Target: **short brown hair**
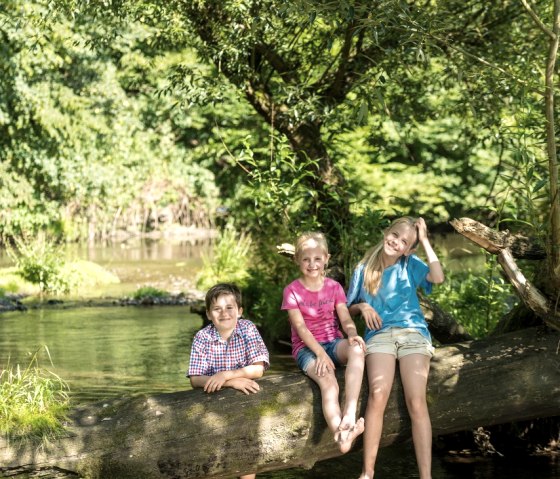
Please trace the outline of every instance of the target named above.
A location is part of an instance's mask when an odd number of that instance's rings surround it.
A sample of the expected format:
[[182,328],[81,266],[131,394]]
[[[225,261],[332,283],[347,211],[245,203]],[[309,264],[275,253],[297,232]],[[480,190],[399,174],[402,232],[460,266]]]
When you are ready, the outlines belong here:
[[218,283],[212,287],[208,290],[205,297],[205,301],[206,311],[210,311],[210,309],[214,301],[216,301],[219,296],[224,295],[233,295],[239,309],[242,305],[242,297],[240,289],[236,285],[232,283]]

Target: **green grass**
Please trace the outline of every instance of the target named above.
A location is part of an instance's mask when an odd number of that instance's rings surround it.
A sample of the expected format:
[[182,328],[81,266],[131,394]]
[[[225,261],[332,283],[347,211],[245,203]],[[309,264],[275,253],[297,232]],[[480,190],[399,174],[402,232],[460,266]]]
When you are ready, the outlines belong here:
[[[43,439],[54,437],[64,431],[63,422],[69,406],[68,386],[62,379],[52,372],[39,367],[37,358],[38,350],[32,357],[28,366],[23,369],[19,364],[14,366],[8,364],[0,373],[0,433],[10,439],[20,438]],[[49,350],[45,347],[47,354]]]
[[5,294],[13,294],[20,293],[24,295],[33,295],[41,293],[39,287],[24,279],[18,274],[16,267],[0,268],[0,286],[4,291]]

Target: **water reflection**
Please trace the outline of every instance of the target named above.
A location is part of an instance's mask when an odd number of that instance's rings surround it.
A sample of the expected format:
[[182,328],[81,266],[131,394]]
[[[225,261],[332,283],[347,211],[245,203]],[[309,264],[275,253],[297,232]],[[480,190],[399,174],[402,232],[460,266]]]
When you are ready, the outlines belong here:
[[[38,350],[40,365],[53,371],[69,383],[74,401],[79,402],[123,396],[128,394],[175,391],[190,388],[185,376],[192,339],[201,324],[200,316],[192,314],[184,307],[137,308],[133,307],[106,308],[100,307],[62,310],[32,310],[22,313],[9,313],[0,317],[0,365],[15,364],[27,365],[31,356]],[[50,365],[46,351],[41,348],[46,345],[54,364]]]

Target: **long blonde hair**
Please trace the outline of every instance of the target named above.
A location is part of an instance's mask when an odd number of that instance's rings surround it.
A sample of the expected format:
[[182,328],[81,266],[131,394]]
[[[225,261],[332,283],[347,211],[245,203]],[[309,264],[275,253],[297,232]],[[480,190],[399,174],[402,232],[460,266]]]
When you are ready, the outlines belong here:
[[359,263],[359,265],[364,265],[364,280],[363,284],[365,289],[369,294],[374,295],[377,293],[381,285],[382,276],[384,268],[382,254],[385,238],[390,233],[392,229],[402,224],[415,228],[417,219],[409,216],[404,216],[393,221],[383,232],[383,239],[367,251],[362,259]]

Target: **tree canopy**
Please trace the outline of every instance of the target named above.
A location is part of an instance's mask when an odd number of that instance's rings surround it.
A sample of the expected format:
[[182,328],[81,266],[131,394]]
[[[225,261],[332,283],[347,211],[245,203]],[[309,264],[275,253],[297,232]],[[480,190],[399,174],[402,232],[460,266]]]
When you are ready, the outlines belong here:
[[[196,226],[210,226],[220,203],[239,226],[264,239],[259,247],[270,250],[269,238],[289,239],[303,229],[319,228],[327,232],[335,251],[348,250],[357,256],[372,240],[370,232],[384,216],[411,213],[439,223],[466,213],[525,232],[545,242],[552,253],[549,271],[558,271],[558,206],[554,93],[559,1],[502,0],[497,2],[465,1],[280,1],[276,0],[186,1],[114,0],[101,4],[64,0],[8,1],[1,7],[0,29],[3,39],[0,88],[2,231],[8,235],[50,227],[66,238],[101,236],[116,228],[156,228],[168,219]],[[341,243],[352,241],[352,231],[358,238],[351,248]]]

